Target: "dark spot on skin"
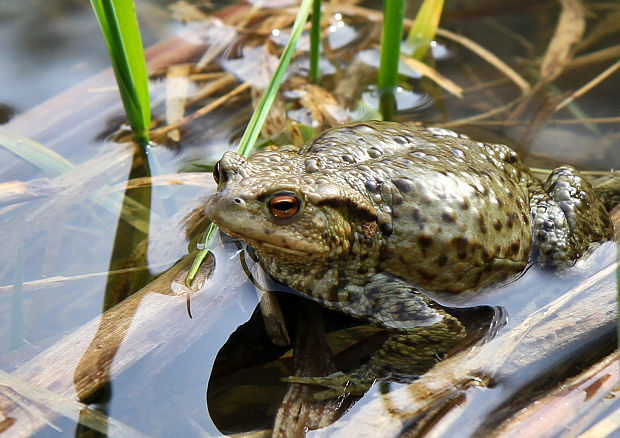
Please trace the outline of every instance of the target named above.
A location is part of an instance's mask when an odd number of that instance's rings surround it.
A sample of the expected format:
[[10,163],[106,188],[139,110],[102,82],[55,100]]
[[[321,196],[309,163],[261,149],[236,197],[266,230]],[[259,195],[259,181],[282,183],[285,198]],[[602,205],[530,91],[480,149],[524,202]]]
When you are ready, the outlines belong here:
[[513,254],[518,254],[520,247],[520,242],[517,240],[515,240],[511,245],[511,250]]
[[431,281],[435,279],[437,275],[424,269],[419,269],[418,272],[420,275],[424,280]]
[[[402,195],[398,194],[395,194],[393,197],[393,201],[394,205],[398,205],[402,204],[404,199],[403,199]],[[393,215],[396,217],[396,214]]]
[[355,163],[355,161],[354,157],[350,154],[346,154],[342,155],[342,160],[349,163]]
[[541,242],[545,242],[547,239],[547,233],[545,231],[541,230],[539,230],[538,235],[538,237]]
[[391,258],[391,254],[386,250],[383,250],[379,252],[379,257],[378,257],[380,262],[383,262]]
[[379,288],[377,287],[371,287],[366,293],[366,294],[368,297],[369,298],[373,298],[381,294],[381,292]]
[[482,257],[484,261],[488,261],[491,260],[492,257],[485,248],[482,248],[481,251]]
[[373,147],[371,148],[369,148],[367,152],[370,157],[373,158],[377,158],[381,156],[383,152],[378,149]]
[[391,224],[387,223],[382,223],[380,226],[380,228],[384,236],[386,236],[386,237],[391,235],[393,231],[393,228]]
[[468,239],[464,237],[458,237],[453,239],[452,238],[452,243],[457,250],[465,250],[469,244],[470,243]]
[[484,217],[481,212],[480,214],[479,212],[478,220],[479,228],[481,233],[484,234],[487,232],[487,228],[485,222]]
[[366,266],[362,266],[358,269],[357,273],[361,275],[364,275],[368,273],[368,268]]
[[272,229],[266,228],[265,227],[264,232],[266,235],[270,235],[273,234],[274,231]]
[[457,257],[462,260],[466,258],[467,257],[467,253],[464,249],[461,249],[457,250]]
[[396,142],[402,145],[408,144],[408,141],[405,137],[401,136],[395,136],[391,138]]
[[554,224],[553,221],[549,220],[545,220],[544,223],[544,228],[547,230],[552,230],[554,228]]
[[433,244],[433,240],[431,236],[424,235],[420,235],[419,237],[418,235],[418,241],[421,247],[424,248],[428,248]]
[[499,219],[494,222],[493,227],[496,229],[494,230],[500,231],[503,227]]
[[468,200],[466,199],[461,199],[463,200],[459,201],[459,207],[463,210],[468,210],[470,206]]
[[377,185],[376,181],[370,180],[365,182],[365,186],[368,191],[373,193],[377,191],[378,189],[378,183]]
[[443,221],[448,223],[452,223],[456,221],[456,214],[452,211],[448,211],[450,212],[446,212],[442,213],[441,217]]
[[506,224],[508,228],[512,228],[514,224],[513,214],[511,213],[507,215]]
[[530,221],[529,216],[525,213],[523,213],[522,216],[523,222],[527,225],[529,225]]
[[392,182],[398,189],[399,190],[404,193],[408,193],[411,190],[412,184],[410,180],[406,178],[394,178],[393,177]]
[[413,208],[412,218],[417,222],[420,222],[422,218],[420,213],[419,209],[415,208]]
[[437,264],[440,266],[444,266],[446,265],[448,260],[446,255],[441,255],[437,260]]

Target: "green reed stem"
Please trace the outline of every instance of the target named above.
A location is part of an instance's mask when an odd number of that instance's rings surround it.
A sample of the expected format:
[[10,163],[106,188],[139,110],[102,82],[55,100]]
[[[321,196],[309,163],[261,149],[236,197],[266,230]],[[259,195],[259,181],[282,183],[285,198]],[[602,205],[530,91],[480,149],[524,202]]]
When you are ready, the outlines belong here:
[[304,25],[307,21],[313,1],[314,0],[303,0],[298,11],[289,39],[284,49],[270,82],[256,108],[248,124],[238,147],[237,152],[243,156],[248,156],[252,149],[258,137],[272,105],[286,71],[294,53],[297,42],[303,30]]
[[393,90],[397,83],[398,75],[398,66],[403,28],[403,22],[405,10],[405,0],[384,0],[384,21],[381,39],[381,50],[378,83],[379,91]]
[[319,79],[319,63],[320,53],[321,31],[321,10],[322,0],[313,0],[312,19],[312,23],[310,35],[310,78],[312,82],[317,83]]
[[131,127],[135,141],[145,148],[148,144],[148,136],[151,119],[149,101],[147,77],[143,50],[133,3],[128,0],[91,0],[92,6],[102,31],[110,56],[112,66],[129,123]]

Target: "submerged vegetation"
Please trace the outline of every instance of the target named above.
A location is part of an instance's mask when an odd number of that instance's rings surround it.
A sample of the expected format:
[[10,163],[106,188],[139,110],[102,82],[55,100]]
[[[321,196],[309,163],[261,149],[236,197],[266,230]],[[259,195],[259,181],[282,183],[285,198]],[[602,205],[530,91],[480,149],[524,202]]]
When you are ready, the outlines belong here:
[[[306,388],[284,385],[279,378],[365,353],[375,334],[362,327],[355,334],[327,319],[327,336],[313,308],[296,319],[309,325],[285,326],[268,294],[260,303],[267,330],[256,316],[234,333],[250,316],[255,293],[242,268],[254,274],[252,265],[238,264],[237,246],[213,239],[219,269],[213,270],[214,259],[208,255],[191,288],[184,284],[194,253],[186,257],[186,244],[207,228],[202,210],[203,190],[214,191],[211,173],[177,172],[178,167],[207,170],[223,151],[239,143],[245,155],[251,148],[301,144],[313,133],[352,119],[376,118],[384,89],[394,91],[390,118],[453,126],[497,142],[512,138],[532,163],[543,169],[565,160],[595,169],[617,168],[620,118],[616,115],[620,10],[619,5],[575,0],[498,5],[489,1],[477,7],[425,0],[416,20],[403,19],[406,43],[397,31],[389,48],[378,49],[382,29],[398,30],[381,11],[352,2],[323,3],[321,18],[317,13],[320,1],[304,1],[301,8],[276,5],[268,9],[245,3],[214,12],[197,3],[175,2],[171,8],[184,34],[147,51],[147,70],[127,41],[139,42],[136,26],[131,37],[108,20],[121,11],[135,18],[130,2],[92,2],[106,34],[119,44],[119,85],[136,142],[146,144],[148,136],[159,146],[149,150],[163,163],[155,176],[128,172],[134,153],[120,124],[118,94],[109,79],[85,82],[75,93],[11,120],[0,132],[4,167],[0,184],[0,214],[5,255],[0,264],[0,298],[5,310],[1,401],[5,430],[26,435],[45,428],[62,428],[66,436],[75,422],[111,436],[170,435],[181,429],[195,435],[255,430],[278,437],[326,425],[350,407],[351,400],[315,404]],[[437,366],[431,374],[384,397],[376,393],[333,426],[351,435],[389,433],[421,436],[433,428],[467,434],[537,432],[582,431],[619,422],[604,413],[617,411],[618,402],[604,397],[617,384],[618,362],[612,351],[615,311],[615,260],[604,250],[583,271],[588,280],[563,279],[561,284],[547,279],[524,286],[535,292],[547,288],[567,291],[549,303],[524,302],[524,315],[516,333],[501,332],[489,342]],[[123,297],[104,301],[108,291],[138,291],[114,307]],[[146,70],[151,81],[152,122],[146,98]],[[315,10],[309,38],[304,26],[311,7]],[[135,232],[130,239],[117,220],[118,215]],[[114,246],[122,249],[118,264],[109,261]],[[205,386],[210,373],[208,400],[210,416],[204,410]],[[386,1],[400,16],[405,6]],[[189,297],[193,321],[187,317],[185,298]],[[288,72],[278,58],[290,60]],[[294,350],[287,346],[294,336],[297,340]],[[614,436],[611,428],[597,436]],[[536,415],[544,410],[563,415]],[[130,80],[140,83],[131,93]]]

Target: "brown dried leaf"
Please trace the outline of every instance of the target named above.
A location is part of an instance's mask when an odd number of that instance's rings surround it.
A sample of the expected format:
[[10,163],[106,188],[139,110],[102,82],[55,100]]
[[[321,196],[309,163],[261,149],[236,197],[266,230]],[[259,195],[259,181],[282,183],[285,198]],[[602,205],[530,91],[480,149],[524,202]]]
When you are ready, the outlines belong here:
[[402,54],[400,58],[404,63],[424,76],[428,77],[436,83],[442,88],[455,96],[462,98],[463,91],[461,87],[441,74],[435,69],[418,60]]
[[577,43],[581,40],[585,30],[585,12],[580,0],[561,0],[562,9],[555,32],[548,46],[541,65],[540,74],[540,82],[546,83],[552,80],[563,72],[565,67],[572,60],[572,50]]

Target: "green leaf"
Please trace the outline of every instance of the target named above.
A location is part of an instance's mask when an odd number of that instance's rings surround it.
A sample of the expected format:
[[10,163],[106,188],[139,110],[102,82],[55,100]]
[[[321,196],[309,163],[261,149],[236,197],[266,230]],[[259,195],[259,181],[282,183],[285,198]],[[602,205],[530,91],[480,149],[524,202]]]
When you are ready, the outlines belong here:
[[133,3],[128,0],[91,0],[91,4],[98,20],[110,55],[112,65],[128,120],[132,128],[134,139],[144,147],[148,144],[148,132],[151,120],[149,103],[148,86],[143,50]]
[[318,82],[319,76],[320,43],[321,37],[321,10],[322,0],[313,0],[312,19],[312,23],[310,35],[310,77],[313,82]]
[[425,0],[421,6],[417,14],[413,24],[409,31],[407,39],[407,43],[412,49],[411,57],[418,60],[422,60],[430,48],[430,43],[435,37],[436,31],[438,27],[443,8],[444,0]]
[[237,150],[240,155],[247,157],[251,151],[259,135],[279,88],[287,68],[294,53],[296,44],[302,32],[314,0],[303,0],[298,11],[289,39],[285,47],[269,84],[249,122]]
[[396,85],[398,77],[398,65],[400,53],[400,45],[402,36],[403,22],[405,10],[405,0],[384,0],[384,20],[381,39],[381,48],[378,86],[380,92],[391,92]]

